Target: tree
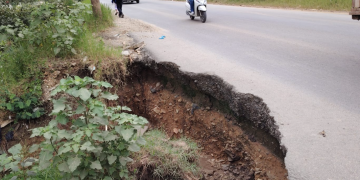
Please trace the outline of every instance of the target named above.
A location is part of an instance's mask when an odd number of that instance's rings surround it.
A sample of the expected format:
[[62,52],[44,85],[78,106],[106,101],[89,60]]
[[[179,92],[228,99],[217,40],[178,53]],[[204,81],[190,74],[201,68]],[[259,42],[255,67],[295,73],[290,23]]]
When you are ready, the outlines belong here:
[[98,17],[102,17],[101,6],[99,0],[91,0],[92,8],[94,16]]

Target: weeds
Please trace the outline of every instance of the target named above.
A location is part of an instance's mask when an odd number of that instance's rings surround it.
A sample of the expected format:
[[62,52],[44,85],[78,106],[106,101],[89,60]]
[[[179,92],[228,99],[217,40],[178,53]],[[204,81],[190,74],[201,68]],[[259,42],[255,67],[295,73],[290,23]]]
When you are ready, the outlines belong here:
[[[189,174],[195,177],[200,177],[199,167],[197,166],[196,162],[198,155],[199,148],[198,148],[196,143],[184,137],[179,139],[173,140],[167,139],[167,135],[163,132],[158,130],[154,130],[148,132],[144,134],[144,138],[147,142],[147,144],[143,146],[140,152],[133,155],[135,161],[132,165],[133,171],[137,172],[138,179],[141,179],[141,177],[147,176],[147,178],[160,179],[184,179],[184,174]],[[147,162],[144,164],[138,162],[140,162]]]

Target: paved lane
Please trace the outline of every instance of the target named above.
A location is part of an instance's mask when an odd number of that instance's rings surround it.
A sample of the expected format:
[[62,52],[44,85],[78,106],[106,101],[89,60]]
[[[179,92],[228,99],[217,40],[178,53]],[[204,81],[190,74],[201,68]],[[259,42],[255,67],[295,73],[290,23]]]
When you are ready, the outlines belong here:
[[[139,19],[164,29],[164,31],[150,35],[146,33],[133,33],[136,38],[145,40],[147,47],[159,61],[171,61],[177,63],[185,71],[210,73],[218,75],[234,86],[239,92],[250,93],[262,97],[268,105],[280,127],[280,131],[284,136],[282,141],[289,150],[285,161],[288,168],[290,179],[358,179],[360,175],[357,171],[360,167],[360,68],[360,42],[357,38],[360,31],[360,22],[354,21],[346,14],[326,13],[302,11],[238,7],[214,5],[208,5],[208,19],[206,23],[201,23],[198,18],[192,21],[185,15],[184,2],[179,2],[152,0],[144,0],[137,4],[127,4],[123,6],[125,15],[129,17]],[[323,130],[328,134],[325,138],[317,134]],[[160,35],[166,35],[165,40],[159,40]]]

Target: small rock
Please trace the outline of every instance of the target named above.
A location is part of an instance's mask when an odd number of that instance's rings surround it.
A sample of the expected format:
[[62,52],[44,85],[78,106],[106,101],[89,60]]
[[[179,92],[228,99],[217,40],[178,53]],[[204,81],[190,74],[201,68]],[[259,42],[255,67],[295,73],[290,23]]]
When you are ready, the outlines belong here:
[[92,74],[95,69],[96,69],[94,65],[90,65],[88,68],[91,74]]
[[156,87],[159,87],[160,86],[160,82],[158,82],[157,84],[156,82]]
[[154,88],[150,88],[151,93],[156,93],[158,91]]
[[179,103],[183,101],[182,100],[181,98],[179,99],[178,100]]
[[174,127],[173,131],[176,135],[177,134],[179,133],[179,129],[175,128]]
[[160,113],[165,114],[166,112],[166,110],[162,109],[161,108]]
[[124,56],[129,56],[130,54],[130,52],[128,51],[122,51],[122,53],[120,53]]
[[221,165],[223,170],[226,171],[229,169],[229,165],[224,164],[226,165]]
[[192,106],[191,110],[191,114],[193,114],[195,110],[200,109],[200,108],[197,104],[193,103]]
[[176,113],[179,113],[179,111],[180,110],[176,109]]
[[136,93],[136,96],[140,96],[140,94],[138,93]]
[[172,106],[172,103],[169,103],[169,106]]
[[213,170],[204,170],[204,173],[210,176],[212,176],[213,175],[215,171]]
[[206,110],[210,110],[210,107],[206,107]]
[[83,62],[86,62],[88,57],[86,55],[83,59]]
[[217,124],[214,123],[210,123],[214,126]]
[[158,114],[161,113],[161,109],[159,107],[155,107],[153,110],[154,112]]
[[73,67],[76,66],[76,65],[75,61],[74,63],[71,63],[72,68]]
[[325,131],[324,130],[318,134],[322,135],[324,137],[326,137]]

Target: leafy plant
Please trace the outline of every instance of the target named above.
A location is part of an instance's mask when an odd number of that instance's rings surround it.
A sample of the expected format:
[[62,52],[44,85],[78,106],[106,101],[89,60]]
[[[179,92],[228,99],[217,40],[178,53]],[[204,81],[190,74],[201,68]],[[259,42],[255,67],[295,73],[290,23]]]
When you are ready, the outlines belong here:
[[12,155],[13,156],[7,156],[7,154],[4,154],[0,155],[0,167],[3,173],[9,170],[10,170],[14,173],[16,173],[16,176],[12,177],[12,180],[14,180],[18,178],[21,178],[26,179],[27,177],[35,175],[36,170],[35,166],[31,168],[31,166],[37,163],[38,159],[30,157],[29,158],[25,158],[28,153],[32,153],[36,150],[33,146],[29,149],[23,148],[19,143],[8,150]]
[[[97,81],[88,77],[82,79],[76,76],[73,78],[69,77],[60,81],[60,85],[51,93],[53,97],[60,93],[62,97],[53,100],[54,107],[51,114],[57,117],[50,122],[48,126],[34,129],[31,137],[42,136],[46,139],[40,144],[41,150],[39,158],[39,171],[48,168],[52,163],[57,166],[64,179],[119,179],[128,177],[128,172],[126,164],[132,160],[129,156],[129,152],[135,152],[140,150],[139,145],[145,145],[145,140],[136,133],[140,129],[148,122],[145,118],[124,112],[122,111],[132,111],[127,107],[107,107],[102,103],[101,99],[115,100],[119,97],[106,91],[103,92],[100,88],[109,88],[113,86],[107,82]],[[70,103],[75,101],[77,105]]]
[[[62,51],[64,56],[69,52],[76,54],[76,50],[74,48],[74,44],[84,29],[83,27],[84,19],[82,18],[84,14],[92,12],[86,10],[87,5],[80,2],[75,2],[70,6],[68,6],[67,1],[56,0],[58,1],[51,3],[46,2],[39,5],[32,11],[30,17],[31,23],[28,25],[22,20],[18,18],[11,24],[0,26],[0,33],[3,33],[0,37],[0,42],[4,41],[11,40],[16,44],[20,44],[25,42],[28,44],[32,44],[40,48],[46,45],[47,48],[51,48],[55,55],[57,55]],[[12,11],[10,8],[8,11]]]
[[40,103],[38,99],[35,95],[31,93],[27,93],[20,97],[19,97],[14,94],[7,92],[8,96],[8,98],[3,98],[3,103],[0,104],[0,107],[2,107],[16,114],[16,120],[28,120],[38,118],[44,114],[45,113],[44,109],[39,107]]

